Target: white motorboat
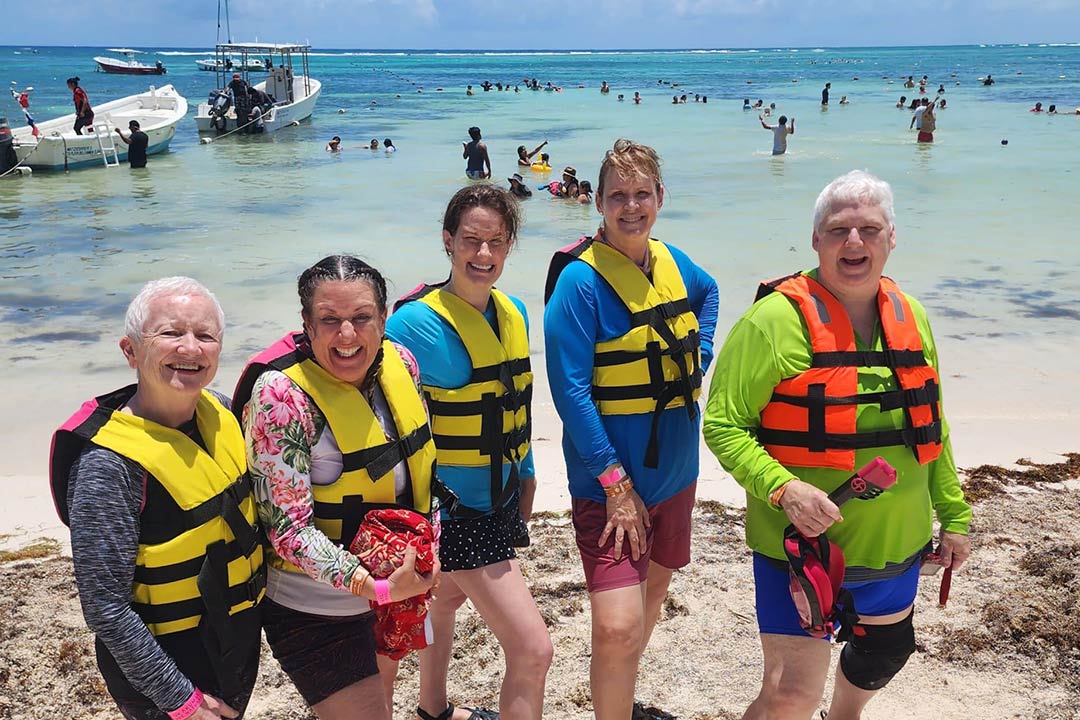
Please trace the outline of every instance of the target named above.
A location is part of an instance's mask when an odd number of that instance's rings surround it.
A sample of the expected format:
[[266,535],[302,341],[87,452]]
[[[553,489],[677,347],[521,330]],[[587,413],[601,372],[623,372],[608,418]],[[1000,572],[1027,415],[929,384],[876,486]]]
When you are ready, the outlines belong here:
[[121,55],[127,59],[121,59],[104,56],[96,56],[94,59],[100,70],[107,73],[137,75],[164,75],[167,71],[161,60],[152,65],[147,65],[134,59],[136,54],[145,54],[144,52],[128,48],[110,48],[109,51]]
[[243,70],[250,72],[262,72],[266,70],[262,60],[255,58],[249,58],[245,64],[241,64],[240,59],[227,58],[224,63],[217,59],[204,59],[196,60],[195,62],[199,70],[213,72],[231,72]]
[[[251,43],[218,44],[215,55],[218,60],[228,57],[239,57],[241,67],[247,64],[251,58],[262,57],[270,59],[272,67],[268,68],[266,79],[253,86],[273,99],[271,105],[262,108],[261,120],[251,124],[252,129],[269,133],[311,117],[321,90],[321,83],[310,76],[308,60],[310,45]],[[210,95],[210,100],[199,105],[195,118],[199,133],[229,132],[247,124],[249,120],[245,119],[238,123],[235,106],[229,87],[237,74],[246,84],[248,72],[242,69],[231,73],[222,69],[217,69],[218,86]],[[248,108],[252,105],[245,99],[241,106]],[[294,60],[300,61],[294,68]]]
[[94,107],[95,117],[93,126],[85,128],[82,135],[76,135],[73,128],[75,120],[74,114],[38,123],[39,137],[35,138],[29,126],[12,130],[15,151],[20,162],[34,169],[64,170],[97,165],[101,167],[114,166],[127,158],[127,145],[121,141],[115,132],[116,127],[128,133],[130,120],[139,121],[140,129],[150,137],[146,154],[151,155],[165,151],[175,134],[177,125],[188,112],[188,101],[170,85],[155,89],[152,85],[147,92],[118,99]]

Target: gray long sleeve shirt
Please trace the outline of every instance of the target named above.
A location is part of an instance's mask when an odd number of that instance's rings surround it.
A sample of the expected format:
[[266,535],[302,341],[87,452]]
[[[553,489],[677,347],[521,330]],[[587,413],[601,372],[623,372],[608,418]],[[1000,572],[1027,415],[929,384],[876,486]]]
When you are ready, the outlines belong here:
[[138,464],[107,449],[89,443],[71,468],[68,494],[72,548],[76,580],[86,623],[108,649],[132,686],[166,712],[179,708],[192,694],[194,686],[156,640],[144,622],[131,607],[131,597],[140,533],[140,516],[145,490],[145,470]]

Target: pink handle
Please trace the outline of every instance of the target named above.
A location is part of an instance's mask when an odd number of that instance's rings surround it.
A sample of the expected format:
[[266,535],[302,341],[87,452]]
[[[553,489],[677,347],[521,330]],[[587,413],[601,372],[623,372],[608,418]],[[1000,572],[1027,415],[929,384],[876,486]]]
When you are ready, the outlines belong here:
[[883,458],[879,456],[863,467],[857,474],[868,483],[882,489],[886,489],[892,486],[896,482],[897,476],[895,469],[887,462]]

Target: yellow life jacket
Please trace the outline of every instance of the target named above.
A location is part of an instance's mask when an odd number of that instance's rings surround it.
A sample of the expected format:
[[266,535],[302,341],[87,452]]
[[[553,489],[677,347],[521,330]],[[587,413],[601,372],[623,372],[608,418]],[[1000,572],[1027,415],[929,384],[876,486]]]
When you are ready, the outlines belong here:
[[[452,389],[424,385],[440,465],[490,468],[492,509],[502,507],[519,485],[519,464],[529,451],[531,434],[531,407],[533,375],[530,362],[528,336],[524,317],[509,297],[494,288],[491,292],[498,320],[498,334],[494,331],[484,314],[440,285],[422,285],[394,305],[396,310],[404,302],[419,301],[431,308],[451,326],[461,339],[472,363],[472,372],[467,385]],[[479,512],[459,505],[454,516],[463,517]],[[503,462],[510,463],[510,475],[504,487],[503,480]]]
[[156,637],[196,628],[205,620],[222,637],[229,637],[229,617],[256,607],[264,593],[263,550],[246,462],[244,440],[234,416],[210,393],[204,390],[196,407],[196,422],[206,450],[181,431],[120,411],[135,393],[135,384],[85,403],[54,435],[50,466],[53,497],[63,521],[68,523],[67,494],[69,472],[86,442],[106,448],[140,465],[147,473],[132,591],[132,606]]
[[[436,451],[421,397],[407,368],[393,344],[383,340],[379,384],[390,408],[399,440],[388,440],[374,412],[358,388],[336,378],[318,365],[306,350],[298,348],[307,344],[306,335],[290,334],[251,361],[243,373],[234,398],[234,408],[243,408],[250,396],[255,379],[268,368],[281,371],[309,396],[325,417],[343,456],[343,473],[334,483],[312,486],[315,526],[332,541],[346,548],[351,544],[367,511],[382,506],[399,505],[393,470],[402,460],[406,461],[410,480],[405,505],[423,514],[430,513],[432,483],[435,472]],[[274,567],[294,572],[304,572],[296,565],[275,557],[271,560]]]
[[549,269],[545,299],[549,298],[562,271],[573,259],[584,261],[601,276],[620,298],[630,315],[630,330],[621,337],[597,343],[595,347],[592,397],[602,415],[653,414],[653,424],[644,464],[652,469],[658,466],[658,417],[667,408],[685,406],[690,417],[696,417],[702,379],[698,320],[691,309],[681,273],[665,243],[650,238],[648,245],[652,265],[651,280],[626,256],[595,238],[583,238],[576,243],[557,252]]

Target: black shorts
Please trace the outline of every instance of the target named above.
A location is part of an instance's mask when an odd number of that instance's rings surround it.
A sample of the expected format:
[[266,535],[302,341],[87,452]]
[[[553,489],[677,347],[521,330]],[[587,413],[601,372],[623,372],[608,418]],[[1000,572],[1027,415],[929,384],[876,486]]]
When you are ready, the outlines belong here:
[[267,641],[282,669],[290,678],[300,694],[309,706],[316,705],[343,689],[378,673],[374,632],[374,612],[339,617],[314,615],[290,609],[266,599],[262,602],[264,627]]
[[449,572],[481,568],[516,557],[515,548],[529,546],[528,526],[520,516],[518,497],[516,493],[500,510],[477,518],[465,520],[443,520],[441,528],[439,555],[442,571]]

